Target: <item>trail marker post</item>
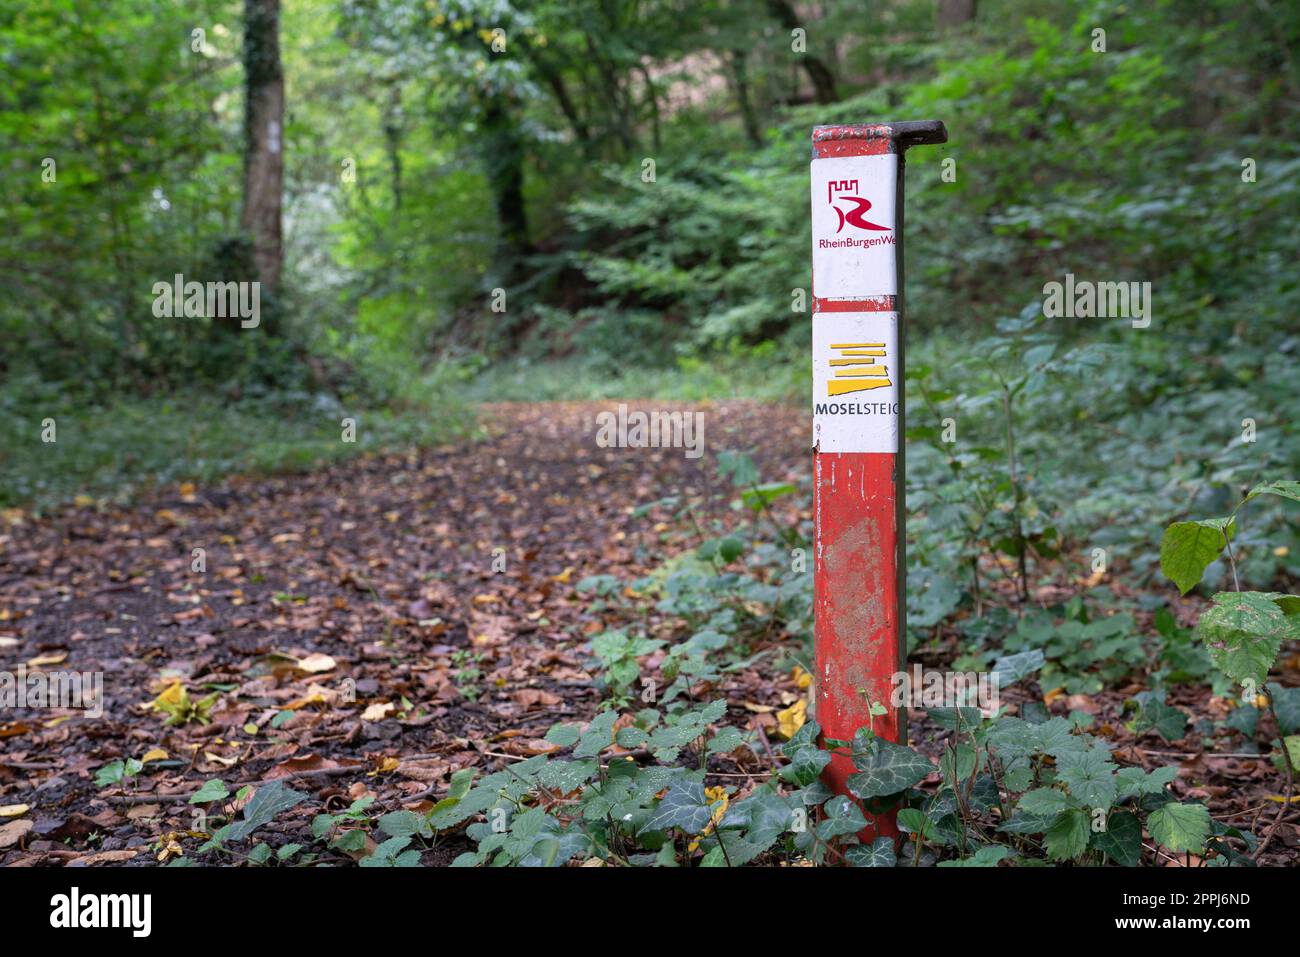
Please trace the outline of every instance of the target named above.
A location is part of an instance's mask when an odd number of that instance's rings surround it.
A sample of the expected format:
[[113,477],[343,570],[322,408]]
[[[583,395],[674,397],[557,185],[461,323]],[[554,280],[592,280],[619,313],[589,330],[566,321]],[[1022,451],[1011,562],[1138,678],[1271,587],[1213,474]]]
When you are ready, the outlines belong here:
[[[859,728],[873,727],[877,736],[906,744],[906,710],[891,703],[895,675],[905,669],[904,455],[900,432],[903,415],[903,172],[905,151],[909,146],[947,142],[947,133],[941,121],[815,127],[812,136],[812,320],[814,449],[815,715],[824,737],[849,741]],[[822,778],[836,794],[849,794],[846,778],[856,770],[847,756],[835,755]],[[893,813],[867,816],[869,825],[862,838],[898,835]],[[884,713],[871,716],[872,704],[884,706]]]

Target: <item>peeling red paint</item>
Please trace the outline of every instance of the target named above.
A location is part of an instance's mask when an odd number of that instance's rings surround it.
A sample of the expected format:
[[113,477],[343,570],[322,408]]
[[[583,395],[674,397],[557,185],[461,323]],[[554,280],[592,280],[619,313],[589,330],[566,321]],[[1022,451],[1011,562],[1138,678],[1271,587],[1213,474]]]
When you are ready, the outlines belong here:
[[[900,741],[900,714],[889,705],[893,674],[901,669],[900,628],[898,597],[898,534],[895,489],[896,455],[885,453],[816,453],[814,457],[814,498],[815,532],[814,554],[816,657],[816,718],[825,737],[849,740],[859,728],[873,726],[876,733],[890,741]],[[846,778],[856,771],[848,757],[836,755],[822,778],[836,793],[847,794]],[[867,816],[871,825],[862,837],[898,836],[892,815]],[[888,714],[871,719],[870,701],[885,704]]]
[[850,156],[879,155],[896,151],[891,129],[888,125],[846,125],[818,127],[813,131],[813,145],[814,157],[819,158]]
[[892,312],[897,311],[897,297],[892,295],[879,296],[855,299],[836,299],[814,298],[813,312]]

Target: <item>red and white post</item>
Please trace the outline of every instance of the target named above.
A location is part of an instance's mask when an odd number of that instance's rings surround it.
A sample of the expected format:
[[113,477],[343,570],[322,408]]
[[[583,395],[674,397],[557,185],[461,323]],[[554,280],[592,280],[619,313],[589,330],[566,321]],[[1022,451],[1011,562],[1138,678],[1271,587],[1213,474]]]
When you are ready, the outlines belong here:
[[[850,740],[858,729],[872,725],[879,736],[898,743],[906,743],[906,710],[891,706],[892,677],[905,668],[904,456],[900,432],[903,416],[903,162],[908,146],[946,142],[946,129],[939,121],[815,127],[811,167],[812,245],[815,580],[815,716],[826,738]],[[855,770],[847,756],[836,755],[824,773],[825,782],[836,794],[848,794],[846,779]],[[870,825],[863,838],[898,835],[893,814],[866,817]],[[871,718],[871,703],[884,705],[886,714]]]

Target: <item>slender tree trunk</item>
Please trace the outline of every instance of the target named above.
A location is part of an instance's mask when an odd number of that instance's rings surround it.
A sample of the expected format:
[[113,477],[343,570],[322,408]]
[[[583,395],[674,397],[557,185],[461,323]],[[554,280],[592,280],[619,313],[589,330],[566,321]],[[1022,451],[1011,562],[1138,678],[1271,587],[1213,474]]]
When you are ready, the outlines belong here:
[[735,94],[746,135],[752,145],[757,149],[763,145],[761,129],[752,104],[748,74],[747,52],[735,49],[731,54],[730,60]]
[[531,250],[523,191],[524,183],[524,150],[517,126],[501,96],[495,94],[485,104],[483,112],[483,153],[489,189],[492,195],[499,226],[496,266],[497,281],[508,288],[518,280],[523,259]]
[[403,194],[401,149],[405,130],[404,114],[402,104],[402,91],[399,83],[393,83],[388,91],[382,126],[389,161],[393,199],[393,222],[396,227],[401,211]]
[[[838,97],[834,75],[823,61],[810,53],[805,52],[799,55],[799,59],[813,86],[815,98],[818,103],[829,104],[837,101]],[[785,30],[789,31],[804,25],[788,0],[768,0],[768,9]]]
[[244,58],[246,82],[244,175],[245,185],[240,227],[252,237],[255,262],[259,279],[272,292],[278,287],[282,268],[282,223],[284,90],[278,38],[280,0],[245,0]]

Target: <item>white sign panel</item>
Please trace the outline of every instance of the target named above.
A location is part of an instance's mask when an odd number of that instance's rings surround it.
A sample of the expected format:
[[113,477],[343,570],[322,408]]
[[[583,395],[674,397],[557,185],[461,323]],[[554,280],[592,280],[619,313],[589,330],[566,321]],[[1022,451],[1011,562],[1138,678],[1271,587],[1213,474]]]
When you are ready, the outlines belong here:
[[813,400],[814,446],[824,452],[898,452],[898,425],[902,387],[898,363],[897,312],[828,312],[813,315]]
[[811,166],[813,296],[823,298],[855,298],[897,294],[896,253],[896,187],[899,158],[894,154],[813,159]]

